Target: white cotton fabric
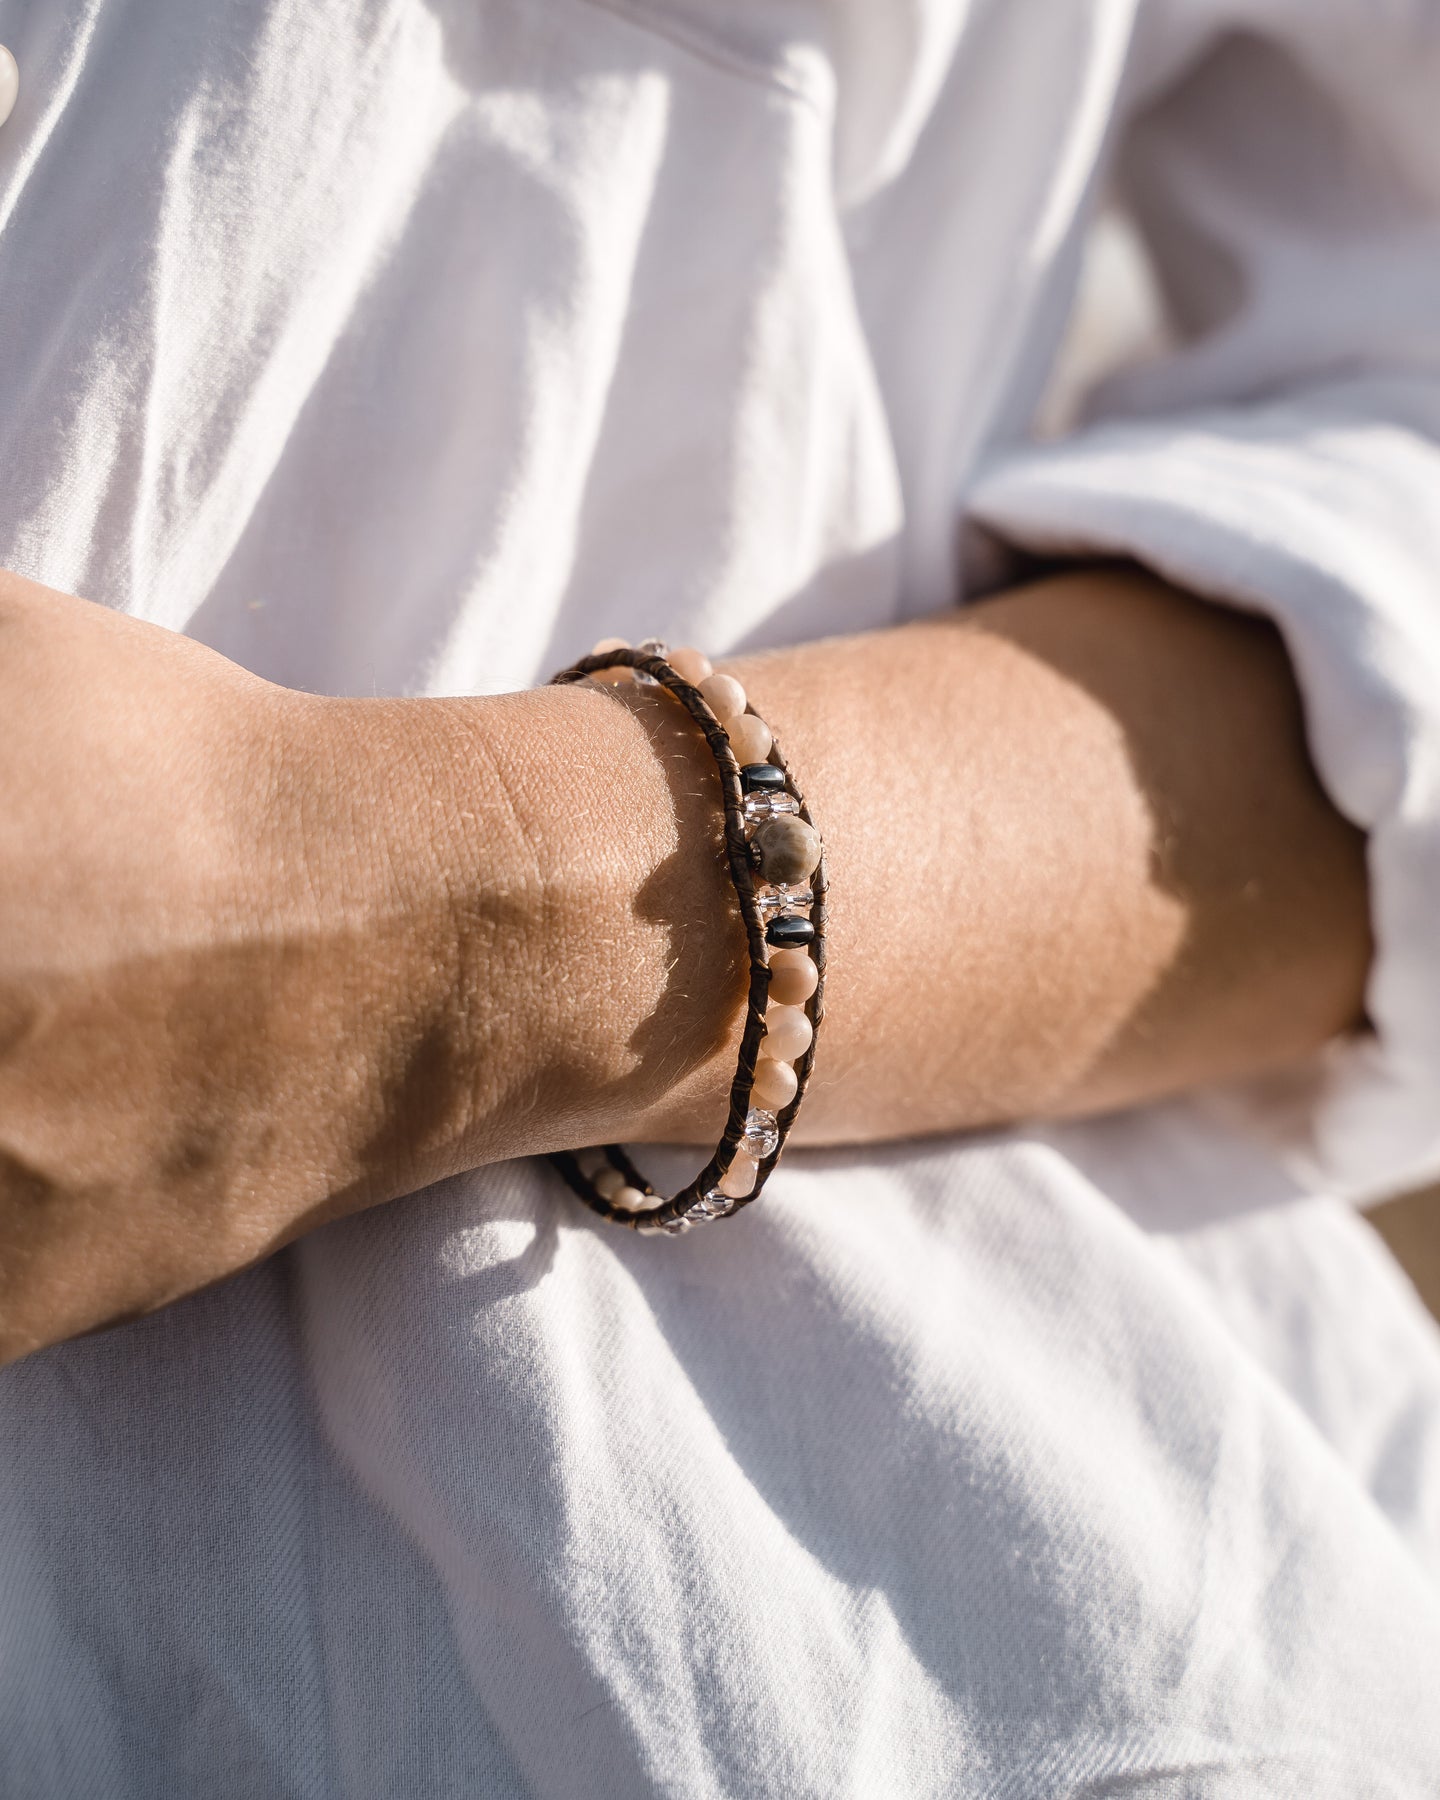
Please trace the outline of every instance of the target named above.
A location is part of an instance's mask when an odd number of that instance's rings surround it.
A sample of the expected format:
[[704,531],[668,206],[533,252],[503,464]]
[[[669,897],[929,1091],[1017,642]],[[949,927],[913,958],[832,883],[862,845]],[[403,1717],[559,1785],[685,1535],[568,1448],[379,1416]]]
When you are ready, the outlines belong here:
[[[1349,1200],[1440,1167],[1440,8],[1426,0],[297,0],[0,0],[22,91],[0,138],[0,564],[194,634],[273,680],[332,692],[488,693],[533,683],[611,631],[731,650],[883,625],[980,593],[1044,556],[1134,555],[1206,597],[1273,615],[1293,652],[1320,777],[1369,836],[1377,943],[1369,1038],[1289,1081],[1074,1126],[790,1156],[743,1221],[656,1245],[590,1222],[541,1163],[498,1165],[316,1234],[258,1269],[146,1321],[38,1355],[0,1374],[0,1793],[49,1797],[904,1797],[1420,1798],[1440,1793],[1440,1334]],[[1097,394],[1087,423],[1052,445],[1032,437],[1097,198],[1114,179],[1147,232],[1180,336],[1172,354]]]

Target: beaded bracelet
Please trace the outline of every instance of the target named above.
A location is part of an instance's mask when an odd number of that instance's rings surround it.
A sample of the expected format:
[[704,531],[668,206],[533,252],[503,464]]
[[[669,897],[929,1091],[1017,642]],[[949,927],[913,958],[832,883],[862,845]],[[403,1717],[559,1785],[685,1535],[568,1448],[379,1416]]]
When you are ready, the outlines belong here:
[[827,884],[821,838],[767,724],[749,708],[741,683],[715,670],[702,652],[646,639],[636,649],[612,637],[551,679],[558,685],[589,680],[613,686],[630,681],[666,690],[697,722],[717,762],[724,804],[727,864],[747,933],[750,974],[745,1021],[726,1126],[714,1153],[696,1178],[670,1200],[657,1193],[618,1144],[580,1153],[555,1153],[550,1158],[575,1194],[602,1217],[640,1232],[682,1233],[693,1225],[733,1215],[758,1198],[781,1153],[808,1084],[823,1010]]

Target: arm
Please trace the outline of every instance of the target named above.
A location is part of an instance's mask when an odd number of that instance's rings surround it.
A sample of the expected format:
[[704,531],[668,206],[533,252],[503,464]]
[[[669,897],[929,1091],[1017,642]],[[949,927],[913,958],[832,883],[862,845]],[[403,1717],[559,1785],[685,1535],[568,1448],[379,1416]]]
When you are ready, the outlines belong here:
[[[1382,19],[1360,0],[1247,0],[1243,6],[1159,0],[1139,18],[1135,100],[1141,107],[1120,147],[1118,175],[1143,228],[1180,336],[1170,353],[1117,375],[1093,400],[1094,423],[1057,442],[998,447],[961,501],[971,529],[1048,559],[1133,558],[1184,592],[1228,602],[1271,619],[1282,636],[1304,699],[1307,741],[1319,777],[1338,810],[1365,832],[1375,952],[1365,998],[1371,1031],[1333,1046],[1300,1077],[1251,1087],[1246,1116],[1306,1184],[1360,1199],[1404,1191],[1440,1177],[1440,570],[1440,167],[1432,121],[1440,64],[1433,6],[1392,8]],[[1003,579],[1002,559],[987,556],[985,579]]]
[[[0,1346],[7,1355],[155,1306],[239,1268],[319,1222],[492,1160],[610,1139],[714,1140],[722,1121],[740,1023],[742,935],[716,857],[718,811],[709,753],[660,696],[567,688],[458,701],[329,701],[274,689],[189,641],[8,577],[0,591],[3,831],[0,835]],[[1329,807],[1309,770],[1289,668],[1270,630],[1119,570],[1094,570],[1015,591],[972,611],[730,663],[779,733],[826,833],[834,892],[827,1025],[800,1141],[861,1141],[1109,1106],[1286,1062],[1357,1022],[1368,951],[1362,841]]]

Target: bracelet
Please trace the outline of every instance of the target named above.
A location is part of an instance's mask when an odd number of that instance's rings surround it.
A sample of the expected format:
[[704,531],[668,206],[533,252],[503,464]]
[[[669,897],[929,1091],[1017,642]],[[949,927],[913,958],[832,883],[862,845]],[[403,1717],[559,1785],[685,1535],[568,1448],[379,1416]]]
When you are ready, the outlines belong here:
[[637,1231],[677,1235],[699,1223],[733,1215],[758,1198],[781,1153],[808,1084],[823,1010],[827,884],[821,838],[767,724],[749,707],[742,685],[692,647],[671,651],[656,638],[632,647],[619,639],[604,639],[592,653],[552,677],[552,684],[637,682],[666,690],[696,720],[716,760],[723,794],[727,864],[747,933],[750,975],[745,1022],[726,1126],[713,1155],[695,1179],[671,1199],[658,1194],[619,1145],[551,1154],[551,1161],[577,1196],[602,1217]]

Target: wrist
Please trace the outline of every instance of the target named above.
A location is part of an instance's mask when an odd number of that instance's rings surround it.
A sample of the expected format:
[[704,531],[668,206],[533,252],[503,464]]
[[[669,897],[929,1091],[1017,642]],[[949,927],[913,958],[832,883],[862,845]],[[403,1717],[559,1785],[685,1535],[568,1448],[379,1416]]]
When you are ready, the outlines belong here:
[[303,806],[308,888],[320,897],[321,937],[348,946],[347,1051],[370,1071],[335,1153],[370,1199],[381,1199],[467,1167],[608,1137],[706,1139],[723,1123],[744,999],[744,936],[720,862],[718,783],[706,747],[645,693],[551,688],[466,700],[310,702],[308,761],[321,791]]
[[657,693],[634,687],[604,690],[583,686],[547,687],[499,699],[487,717],[492,765],[512,800],[515,825],[535,872],[528,918],[543,1010],[533,1029],[547,1141],[524,1149],[549,1149],[617,1137],[702,1141],[716,1137],[725,1116],[746,987],[744,933],[725,872],[719,782],[709,751],[690,725]]

